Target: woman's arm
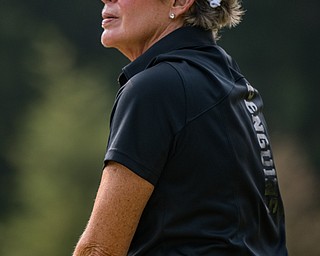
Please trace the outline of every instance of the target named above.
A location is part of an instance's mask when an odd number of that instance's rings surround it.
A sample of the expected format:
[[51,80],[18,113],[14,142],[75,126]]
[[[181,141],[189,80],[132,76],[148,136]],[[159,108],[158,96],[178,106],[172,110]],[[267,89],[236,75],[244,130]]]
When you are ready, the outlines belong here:
[[147,202],[153,191],[154,186],[122,165],[114,162],[109,162],[104,170],[98,192],[88,224],[75,249],[73,256],[86,256],[90,255],[103,256],[118,256],[127,255],[128,250],[139,221],[141,215]]

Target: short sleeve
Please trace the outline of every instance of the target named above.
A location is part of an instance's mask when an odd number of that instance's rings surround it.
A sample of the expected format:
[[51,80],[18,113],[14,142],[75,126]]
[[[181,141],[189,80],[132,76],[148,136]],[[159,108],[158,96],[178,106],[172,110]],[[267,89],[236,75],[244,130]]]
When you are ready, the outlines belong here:
[[107,149],[105,157],[105,162],[112,160],[122,164],[146,180],[155,185],[168,159],[173,152],[173,145],[175,136],[185,123],[185,96],[183,84],[178,73],[170,64],[165,63],[161,63],[138,74],[129,80],[118,92],[111,116],[110,127],[110,132]]

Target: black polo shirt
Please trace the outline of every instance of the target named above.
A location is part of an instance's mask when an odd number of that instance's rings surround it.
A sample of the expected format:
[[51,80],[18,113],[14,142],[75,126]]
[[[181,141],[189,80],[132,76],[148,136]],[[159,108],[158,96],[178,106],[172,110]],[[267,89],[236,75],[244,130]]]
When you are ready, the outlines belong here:
[[262,113],[262,101],[257,90],[252,87],[240,72],[236,64],[214,41],[211,33],[197,28],[186,27],[175,31],[159,41],[137,59],[124,68],[119,80],[121,86],[113,108],[110,125],[110,134],[105,161],[113,160],[122,164],[154,185],[155,189],[143,213],[129,251],[129,255],[159,256],[192,255],[198,256],[251,255],[287,255],[285,240],[283,207],[278,188],[276,173],[265,122]]

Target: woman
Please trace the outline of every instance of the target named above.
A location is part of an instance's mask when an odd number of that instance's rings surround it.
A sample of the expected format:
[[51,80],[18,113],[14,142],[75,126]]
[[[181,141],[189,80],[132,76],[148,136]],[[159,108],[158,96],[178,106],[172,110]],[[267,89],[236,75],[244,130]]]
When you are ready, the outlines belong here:
[[246,255],[286,255],[283,208],[265,122],[261,113],[262,103],[259,93],[246,80],[233,60],[215,42],[220,28],[239,24],[242,13],[239,0],[103,0],[102,42],[103,46],[116,48],[132,61],[123,71],[119,78],[120,87],[112,112],[109,138],[101,182],[89,222],[75,249],[74,256],[87,255],[148,255],[152,256],[191,255],[203,256]]

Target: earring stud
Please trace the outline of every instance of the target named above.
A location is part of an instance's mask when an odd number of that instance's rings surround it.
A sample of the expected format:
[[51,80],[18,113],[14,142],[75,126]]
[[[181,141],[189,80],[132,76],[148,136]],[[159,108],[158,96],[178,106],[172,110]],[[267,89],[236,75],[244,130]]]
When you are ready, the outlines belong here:
[[169,16],[170,19],[174,19],[175,18],[175,14],[173,13],[172,12]]

